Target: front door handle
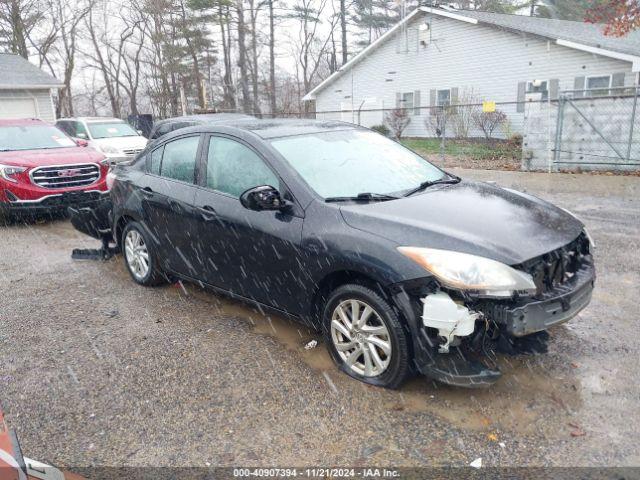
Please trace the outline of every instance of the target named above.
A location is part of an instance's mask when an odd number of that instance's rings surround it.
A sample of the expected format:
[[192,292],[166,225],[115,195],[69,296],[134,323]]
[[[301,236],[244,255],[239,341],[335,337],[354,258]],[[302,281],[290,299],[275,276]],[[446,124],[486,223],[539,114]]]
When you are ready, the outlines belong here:
[[143,195],[148,197],[153,195],[154,192],[153,191],[150,187],[144,187],[141,191]]
[[201,216],[204,221],[210,221],[214,220],[217,215],[217,214],[214,208],[208,205],[205,205],[201,207],[198,207]]

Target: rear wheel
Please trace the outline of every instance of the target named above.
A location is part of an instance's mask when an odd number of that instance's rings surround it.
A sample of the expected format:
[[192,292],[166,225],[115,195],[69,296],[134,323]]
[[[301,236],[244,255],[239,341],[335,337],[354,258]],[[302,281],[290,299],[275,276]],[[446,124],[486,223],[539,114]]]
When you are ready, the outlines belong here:
[[122,239],[122,250],[125,263],[134,281],[142,285],[149,286],[158,285],[166,281],[165,277],[158,267],[158,262],[148,233],[145,227],[139,222],[129,222],[123,230]]
[[389,388],[398,388],[409,374],[409,354],[407,334],[389,303],[373,290],[360,285],[348,284],[337,288],[328,299],[323,314],[323,327],[325,339],[333,359],[342,371],[353,377],[366,383]]

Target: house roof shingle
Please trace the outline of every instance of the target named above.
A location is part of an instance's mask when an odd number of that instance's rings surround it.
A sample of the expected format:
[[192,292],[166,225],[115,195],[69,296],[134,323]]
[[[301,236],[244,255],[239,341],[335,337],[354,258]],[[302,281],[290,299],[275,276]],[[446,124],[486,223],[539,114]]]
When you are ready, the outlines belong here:
[[0,87],[5,89],[10,88],[40,87],[44,88],[59,87],[63,85],[59,80],[43,71],[19,55],[4,53],[0,53]]
[[598,24],[591,24],[582,22],[517,15],[502,14],[464,10],[455,10],[457,14],[475,19],[482,23],[490,24],[494,26],[555,39],[562,39],[594,47],[632,55],[640,55],[640,30],[634,31],[623,37],[604,36],[603,26]]

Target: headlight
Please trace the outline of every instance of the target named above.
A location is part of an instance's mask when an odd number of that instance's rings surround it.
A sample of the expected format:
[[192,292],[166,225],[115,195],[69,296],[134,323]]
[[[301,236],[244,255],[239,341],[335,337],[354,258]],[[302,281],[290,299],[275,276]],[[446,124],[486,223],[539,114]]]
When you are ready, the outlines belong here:
[[508,297],[517,291],[536,292],[536,287],[532,277],[527,273],[516,270],[505,264],[486,258],[458,252],[426,248],[412,247],[397,247],[401,253],[417,263],[435,276],[442,284],[451,288],[463,290],[472,290],[484,295],[498,297]]
[[107,145],[105,145],[100,147],[103,153],[114,154],[120,154],[120,152],[117,148]]
[[11,182],[17,183],[17,179],[11,177],[12,176],[23,172],[27,170],[27,167],[22,167],[6,165],[0,164],[0,177]]

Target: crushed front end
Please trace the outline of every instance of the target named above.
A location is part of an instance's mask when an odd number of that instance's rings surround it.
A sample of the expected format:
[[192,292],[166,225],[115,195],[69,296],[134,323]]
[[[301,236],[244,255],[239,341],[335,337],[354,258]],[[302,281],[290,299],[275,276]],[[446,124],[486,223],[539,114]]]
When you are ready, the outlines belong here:
[[410,321],[414,336],[415,369],[429,377],[448,384],[467,387],[482,387],[492,385],[501,375],[495,364],[495,353],[503,353],[511,355],[546,352],[548,336],[547,329],[567,321],[577,315],[590,301],[596,277],[590,238],[583,231],[575,240],[560,248],[511,268],[529,274],[536,287],[525,292],[514,292],[508,295],[502,292],[492,295],[487,292],[452,288],[434,277],[406,282],[394,286],[394,295],[396,303]]

